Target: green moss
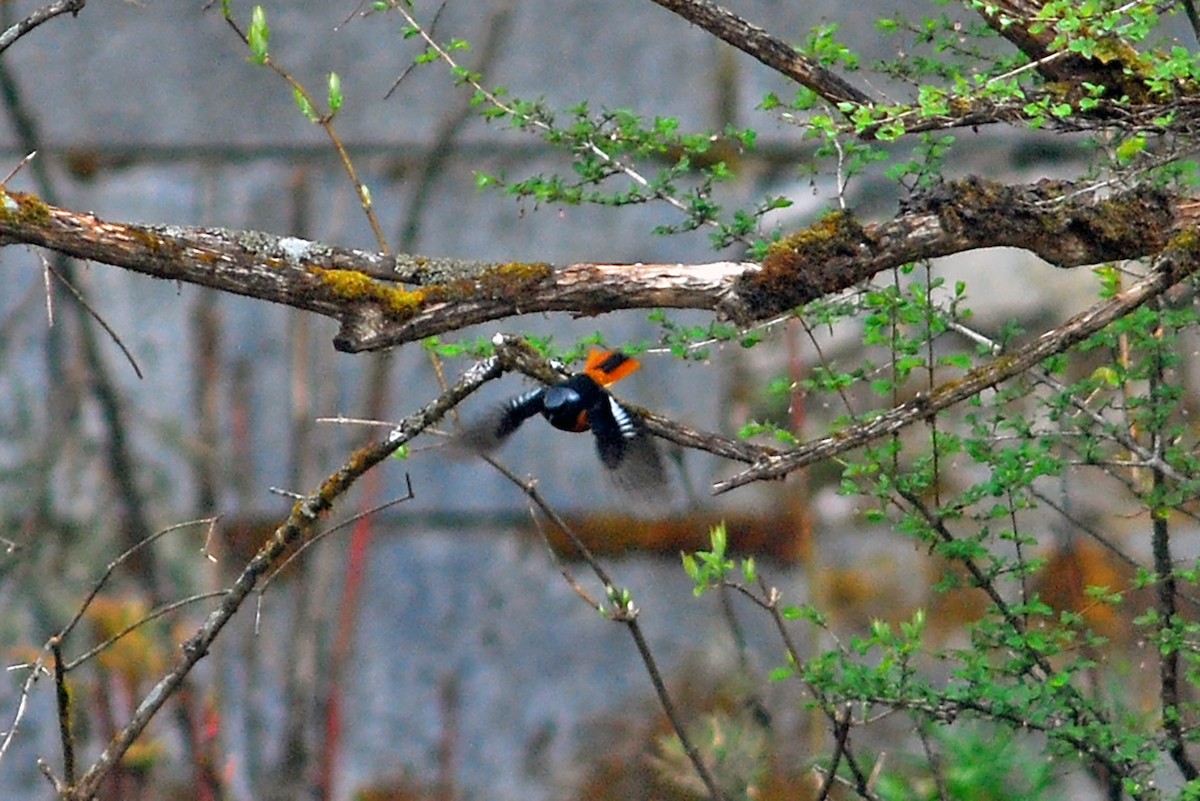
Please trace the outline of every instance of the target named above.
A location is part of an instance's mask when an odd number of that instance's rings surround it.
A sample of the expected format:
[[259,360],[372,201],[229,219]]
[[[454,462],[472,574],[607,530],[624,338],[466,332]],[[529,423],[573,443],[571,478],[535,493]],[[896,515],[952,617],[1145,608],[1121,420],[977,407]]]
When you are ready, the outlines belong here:
[[833,211],[809,227],[770,245],[762,264],[762,272],[767,273],[796,270],[798,260],[809,262],[817,260],[827,255],[845,255],[852,252],[861,240],[861,228],[851,215],[843,211]]
[[144,229],[136,226],[129,226],[127,230],[129,237],[140,244],[144,249],[157,256],[162,255],[168,251],[177,250],[179,246],[173,241],[165,238],[151,230]]
[[1200,235],[1195,228],[1186,228],[1171,238],[1167,245],[1167,249],[1185,252],[1193,258],[1200,257]]
[[759,316],[788,309],[842,288],[845,282],[845,266],[856,259],[868,242],[862,227],[851,213],[835,210],[807,228],[784,238],[770,246],[759,270],[745,275],[739,282],[739,292]]
[[8,222],[23,225],[42,227],[48,224],[51,219],[50,206],[35,195],[25,193],[13,192],[0,188],[0,218]]
[[508,262],[486,270],[480,275],[477,282],[481,290],[492,297],[512,298],[548,279],[553,273],[551,266],[544,263]]
[[312,268],[313,273],[321,280],[323,286],[336,297],[351,301],[371,301],[379,304],[391,315],[401,319],[410,317],[418,312],[427,299],[425,293],[421,290],[410,291],[391,286],[358,271],[334,269]]
[[543,263],[510,262],[486,269],[475,279],[465,277],[410,290],[399,288],[354,270],[311,268],[324,287],[338,298],[353,301],[369,301],[377,303],[389,314],[398,319],[407,319],[433,303],[449,303],[484,298],[496,300],[518,300],[522,294],[551,276],[553,268]]

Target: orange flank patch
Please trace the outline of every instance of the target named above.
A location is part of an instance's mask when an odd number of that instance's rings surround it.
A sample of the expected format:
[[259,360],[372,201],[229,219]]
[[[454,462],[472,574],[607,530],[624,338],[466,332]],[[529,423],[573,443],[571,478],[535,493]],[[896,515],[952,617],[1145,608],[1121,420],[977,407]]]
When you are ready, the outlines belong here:
[[592,350],[589,355],[583,371],[587,375],[602,386],[608,386],[635,372],[641,366],[638,361],[619,351],[608,351]]

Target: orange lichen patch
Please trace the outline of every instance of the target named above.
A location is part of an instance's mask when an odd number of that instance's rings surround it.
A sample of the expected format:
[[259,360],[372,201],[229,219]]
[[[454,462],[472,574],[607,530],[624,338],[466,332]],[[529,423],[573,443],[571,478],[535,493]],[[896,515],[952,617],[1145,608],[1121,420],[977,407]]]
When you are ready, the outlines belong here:
[[[737,515],[720,517],[708,514],[677,516],[659,520],[644,520],[630,514],[613,513],[568,516],[567,521],[573,531],[594,554],[617,554],[632,550],[662,553],[676,556],[682,551],[690,552],[710,548],[709,531],[724,521],[727,529],[730,550],[737,553],[764,555],[786,562],[794,561],[797,555],[796,541],[798,526],[789,515],[765,516]],[[569,558],[575,554],[571,543],[563,534],[552,526],[543,527],[555,551]]]

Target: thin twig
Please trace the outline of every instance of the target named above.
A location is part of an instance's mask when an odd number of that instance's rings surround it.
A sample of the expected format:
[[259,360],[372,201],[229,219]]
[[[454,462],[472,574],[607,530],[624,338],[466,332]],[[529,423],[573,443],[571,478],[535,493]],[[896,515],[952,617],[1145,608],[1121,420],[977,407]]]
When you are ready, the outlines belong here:
[[310,547],[327,537],[362,519],[378,513],[391,507],[414,499],[415,495],[410,474],[406,472],[405,476],[406,484],[406,492],[404,496],[397,497],[359,512],[329,528],[320,532],[304,542],[265,579],[257,592],[261,595],[267,591],[269,585],[296,559]]
[[[386,253],[390,251],[386,237],[375,213],[369,189],[361,180],[351,158],[333,124],[333,119],[337,112],[331,111],[319,115],[315,110],[321,107],[304,85],[268,55],[264,55],[262,63],[282,78],[298,97],[303,97],[308,106],[317,116],[314,121],[322,127],[334,148],[345,171],[353,184],[361,206],[382,253]],[[225,20],[243,42],[249,47],[249,37],[239,26],[230,14]]]
[[0,186],[7,185],[37,154],[37,150],[33,150],[24,157],[21,161],[17,163],[4,179],[0,182]]
[[64,666],[64,672],[70,672],[114,645],[120,640],[137,629],[180,608],[204,600],[221,597],[226,594],[226,590],[217,590],[193,595],[167,603],[157,607],[141,618],[122,629],[96,645]]
[[1200,261],[1181,251],[1167,250],[1151,273],[1119,294],[1076,315],[1057,328],[1050,330],[1029,344],[938,387],[865,422],[772,456],[765,456],[750,468],[713,485],[713,494],[720,494],[751,482],[780,478],[807,465],[827,459],[903,429],[936,414],[1032,368],[1048,357],[1062,352],[1161,294],[1200,267]]
[[[1170,641],[1181,624],[1177,614],[1176,583],[1170,540],[1170,531],[1167,511],[1152,505],[1149,509],[1151,522],[1151,542],[1157,585],[1157,616],[1156,629],[1161,641],[1157,650],[1159,657],[1159,691],[1163,729],[1166,737],[1168,753],[1186,781],[1194,781],[1200,773],[1187,751],[1181,718],[1183,713],[1179,683],[1179,645]],[[1158,340],[1149,357],[1152,362],[1148,383],[1148,394],[1152,399],[1160,392],[1165,380],[1162,349],[1166,346]],[[1165,459],[1167,440],[1159,423],[1150,431],[1152,452],[1160,461]],[[1154,466],[1151,470],[1152,489],[1151,498],[1163,498],[1167,491],[1167,480],[1162,470]],[[1161,341],[1161,328],[1153,335]]]
[[95,795],[103,781],[167,700],[172,697],[261,579],[274,565],[290,545],[310,533],[314,525],[361,476],[385,460],[404,444],[442,417],[447,411],[483,384],[500,374],[499,360],[491,358],[477,364],[466,372],[451,389],[400,422],[388,437],[355,450],[338,470],[326,478],[319,487],[294,506],[287,519],[249,562],[201,627],[183,645],[175,665],[155,685],[144,698],[131,718],[111,740],[105,749],[63,801],[88,801]]
[[835,741],[833,754],[818,796],[816,801],[827,801],[837,775],[837,771],[842,757],[847,751],[847,743],[852,721],[851,706],[847,703],[842,710],[836,715],[834,729]]
[[67,289],[79,304],[104,330],[121,351],[139,379],[143,380],[144,376],[135,358],[115,331],[93,307],[89,304],[84,296],[61,274],[46,260],[44,268]]
[[[520,488],[570,542],[604,586],[609,602],[609,608],[593,606],[627,627],[646,668],[659,701],[688,757],[714,801],[723,801],[724,795],[699,751],[688,736],[638,621],[638,610],[633,605],[622,600],[622,595],[607,572],[573,530],[545,500],[537,489],[535,481],[521,481],[514,473],[492,458],[485,456],[487,462]],[[587,601],[591,599],[565,571],[564,576],[576,591]],[[544,538],[548,548],[550,542]]]
[[26,667],[29,673],[22,685],[16,710],[12,720],[0,743],[0,762],[2,762],[19,728],[27,709],[28,699],[34,685],[43,675],[47,675],[45,668],[46,657],[51,651],[53,641],[63,642],[73,630],[114,571],[140,549],[152,543],[168,533],[209,521],[209,519],[179,523],[161,530],[137,543],[118,556],[113,562],[109,563],[101,577],[96,581],[70,621],[44,645],[37,659]]
[[[389,6],[399,12],[438,57],[450,67],[461,80],[490,105],[523,125],[547,135],[556,133],[554,127],[540,116],[520,110],[478,81],[471,72],[460,65],[451,53],[418,22],[405,3],[398,0],[390,0]],[[662,200],[684,214],[690,215],[691,211],[683,200],[653,188],[651,181],[631,165],[613,156],[589,138],[581,145],[590,157],[595,158],[616,172],[623,174],[639,187],[652,192],[654,198]],[[715,220],[706,220],[705,225],[717,225]]]
[[59,638],[65,639],[79,622],[92,602],[116,569],[133,556],[141,549],[152,544],[165,535],[182,529],[200,525],[210,525],[215,518],[205,518],[178,523],[167,527],[143,539],[129,548],[108,564],[103,574],[94,584],[71,620],[58,634]]

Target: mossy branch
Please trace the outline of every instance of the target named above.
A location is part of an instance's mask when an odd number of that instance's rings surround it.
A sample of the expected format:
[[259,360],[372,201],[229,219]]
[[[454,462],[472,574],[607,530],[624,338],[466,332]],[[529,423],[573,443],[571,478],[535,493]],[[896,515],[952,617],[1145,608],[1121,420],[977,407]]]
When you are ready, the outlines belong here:
[[1200,237],[1190,231],[1178,236],[1164,249],[1152,272],[1111,299],[1097,304],[1017,350],[1000,356],[986,364],[869,420],[777,454],[765,455],[751,467],[713,486],[714,495],[757,481],[780,478],[805,466],[817,463],[897,432],[918,421],[927,419],[1036,366],[1040,362],[1073,346],[1157,296],[1200,269]]
[[700,264],[576,264],[559,268],[536,262],[496,263],[373,253],[287,237],[222,229],[111,223],[92,215],[50,206],[35,196],[0,190],[0,244],[31,244],[157,277],[199,285],[316,312],[339,320],[343,326],[333,344],[343,351],[378,350],[468,326],[528,313],[557,312],[590,315],[629,308],[687,308],[708,310],[739,325],[749,325],[851,287],[876,274],[915,261],[988,247],[1007,246],[1025,249],[1062,268],[1159,255],[1174,235],[1193,226],[1200,203],[1156,189],[1141,188],[1104,198],[1059,181],[1013,186],[977,179],[945,183],[906,204],[895,218],[881,223],[862,223],[849,213],[837,212],[775,244],[762,264],[735,261]]

